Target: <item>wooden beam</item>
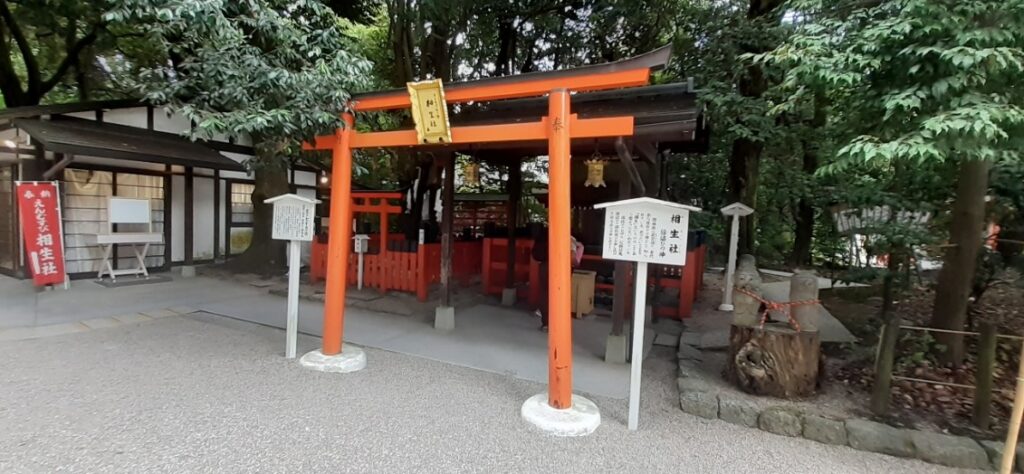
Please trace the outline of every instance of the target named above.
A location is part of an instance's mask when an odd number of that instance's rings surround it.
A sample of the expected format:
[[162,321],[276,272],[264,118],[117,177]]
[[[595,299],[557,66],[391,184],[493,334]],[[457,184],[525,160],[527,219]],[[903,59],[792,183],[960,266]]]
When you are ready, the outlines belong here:
[[67,153],[69,154],[56,154],[62,158],[42,174],[43,180],[52,180],[56,175],[62,171],[75,159],[73,154]]
[[442,193],[442,210],[441,263],[441,295],[440,306],[445,307],[451,307],[452,263],[454,240],[453,230],[454,208],[454,182],[456,157],[455,153],[450,153],[444,164],[444,179]]
[[192,166],[185,167],[184,184],[184,265],[194,265],[194,170]]
[[633,157],[625,143],[623,137],[618,137],[615,142],[616,151],[621,163],[626,170],[632,183],[637,189],[639,196],[646,196],[646,189],[635,163]]
[[507,221],[508,233],[507,237],[508,247],[507,251],[506,282],[505,288],[515,288],[516,258],[516,227],[518,219],[517,213],[519,201],[521,197],[522,179],[522,164],[520,160],[516,160],[508,164],[509,174],[507,186],[508,191],[507,212]]
[[213,244],[214,247],[213,252],[215,262],[220,258],[220,245],[219,241],[220,235],[220,205],[221,201],[220,174],[220,169],[214,169],[213,184],[213,191],[214,195],[213,208],[214,217],[213,224],[213,235],[214,233]]
[[[567,77],[552,77],[506,83],[447,88],[445,92],[445,101],[449,104],[476,101],[484,101],[541,96],[556,88],[563,88],[574,91],[594,91],[642,86],[649,83],[650,71],[648,67],[605,73],[599,73]],[[391,93],[359,98],[353,101],[353,109],[358,112],[376,111],[407,108],[411,107],[409,94],[403,90],[397,90]]]
[[[546,118],[541,121],[522,123],[457,127],[452,128],[452,144],[470,144],[504,142],[540,141],[547,140],[549,127]],[[634,120],[631,116],[580,119],[574,114],[570,116],[572,134],[571,138],[592,138],[622,136],[631,136],[634,131]],[[399,130],[397,131],[358,133],[352,134],[352,148],[393,147],[408,147],[421,145],[417,140],[415,130]],[[334,136],[318,136],[313,144],[307,143],[303,145],[305,150],[324,150],[333,148],[335,140]]]

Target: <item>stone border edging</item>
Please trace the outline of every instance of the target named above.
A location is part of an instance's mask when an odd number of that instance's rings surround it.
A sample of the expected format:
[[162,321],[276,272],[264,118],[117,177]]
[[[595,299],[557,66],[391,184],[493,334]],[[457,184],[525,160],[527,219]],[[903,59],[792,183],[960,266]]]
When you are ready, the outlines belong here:
[[[685,413],[709,419],[719,419],[726,422],[783,436],[800,437],[826,444],[848,446],[854,449],[907,458],[915,458],[926,462],[950,467],[989,470],[998,469],[1002,457],[1003,443],[923,431],[897,428],[870,420],[853,418],[844,420],[838,420],[814,414],[801,412],[798,408],[786,406],[762,407],[743,399],[724,396],[699,377],[692,376],[700,369],[695,364],[701,360],[700,350],[689,345],[682,335],[677,355],[679,366],[677,382],[680,393],[680,407]],[[1016,453],[1015,472],[1023,472],[1024,449],[1019,446]]]
[[147,310],[135,313],[129,313],[107,317],[101,317],[71,322],[37,326],[29,326],[0,329],[0,341],[16,341],[42,338],[109,328],[129,324],[143,322],[167,317],[191,314],[200,310],[185,306],[176,306],[171,308]]

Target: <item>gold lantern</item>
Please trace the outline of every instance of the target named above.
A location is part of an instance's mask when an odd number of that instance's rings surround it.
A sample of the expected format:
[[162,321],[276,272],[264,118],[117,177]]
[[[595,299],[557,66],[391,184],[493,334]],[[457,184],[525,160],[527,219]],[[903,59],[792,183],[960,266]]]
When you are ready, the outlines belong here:
[[604,160],[600,153],[596,151],[595,152],[591,159],[584,162],[587,167],[587,177],[584,186],[589,187],[606,187],[606,184],[604,180],[604,168],[607,164],[607,160]]
[[464,184],[471,186],[475,186],[479,185],[480,179],[479,175],[480,169],[480,164],[476,162],[469,162],[464,166],[463,170],[463,174]]

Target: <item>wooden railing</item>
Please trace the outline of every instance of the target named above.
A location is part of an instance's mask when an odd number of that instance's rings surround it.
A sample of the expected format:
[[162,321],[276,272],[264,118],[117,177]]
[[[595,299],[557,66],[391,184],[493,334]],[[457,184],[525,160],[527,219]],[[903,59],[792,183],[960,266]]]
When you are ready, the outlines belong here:
[[[440,283],[441,253],[440,243],[420,244],[403,240],[400,235],[389,235],[389,246],[382,251],[379,247],[379,236],[371,236],[370,252],[364,255],[363,284],[364,288],[373,288],[382,292],[393,291],[401,291],[415,293],[420,301],[424,301],[428,298],[431,285]],[[480,269],[482,242],[456,242],[453,254],[453,277],[467,285]],[[313,241],[311,249],[310,282],[322,281],[326,278],[327,242]],[[350,253],[347,282],[351,287],[358,283],[358,256],[354,253]]]

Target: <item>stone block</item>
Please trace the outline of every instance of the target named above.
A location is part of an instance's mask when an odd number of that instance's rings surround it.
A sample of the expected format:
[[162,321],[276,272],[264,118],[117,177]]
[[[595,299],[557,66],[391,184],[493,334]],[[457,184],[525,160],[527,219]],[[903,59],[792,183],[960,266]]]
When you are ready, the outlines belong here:
[[746,400],[725,398],[719,398],[719,418],[724,421],[734,424],[752,428],[757,428],[760,411],[756,405]]
[[679,360],[678,377],[693,377],[699,374],[700,369],[694,361],[686,360]]
[[922,431],[915,431],[910,435],[918,458],[927,462],[952,467],[975,469],[989,469],[989,458],[984,448],[977,442],[969,438]]
[[695,346],[699,346],[701,339],[701,333],[695,332],[685,331],[680,336],[680,346],[684,345]]
[[670,334],[664,333],[657,333],[653,341],[654,345],[669,347],[675,347],[678,343],[678,338]]
[[106,318],[98,318],[90,319],[82,321],[82,325],[83,324],[91,329],[100,329],[118,326],[122,324],[121,322],[111,317]]
[[680,345],[677,351],[677,355],[678,359],[683,360],[701,361],[703,357],[700,350],[692,346],[683,344],[684,345]]
[[517,298],[517,292],[516,288],[503,288],[502,291],[501,304],[504,306],[514,306],[516,302]]
[[143,314],[139,313],[130,313],[121,315],[113,316],[113,318],[123,323],[136,323],[140,322],[151,321],[153,318]]
[[710,419],[717,419],[719,414],[719,400],[717,394],[709,392],[686,391],[680,393],[680,404],[682,411],[689,414]]
[[184,265],[180,267],[181,276],[184,278],[191,278],[196,276],[196,266]]
[[606,340],[605,355],[604,359],[606,363],[625,364],[628,348],[628,342],[627,335],[617,335],[609,334]]
[[434,328],[438,330],[449,331],[455,329],[455,316],[454,307],[448,306],[438,306],[435,310]]
[[758,418],[758,426],[761,430],[780,435],[793,437],[800,436],[803,430],[802,421],[802,414],[791,409],[779,407],[772,407],[761,412]]
[[883,424],[866,420],[852,419],[845,422],[849,445],[855,449],[891,455],[901,457],[914,457],[914,446],[910,436],[910,432]]
[[[984,440],[979,443],[985,451],[993,468],[998,469],[1001,465],[1002,461],[1003,449],[1005,443],[1002,441],[996,441]],[[1015,456],[1013,471],[1020,473],[1024,471],[1024,446],[1018,445]]]
[[677,386],[680,392],[680,393],[693,392],[706,392],[711,390],[710,384],[702,378],[698,377],[679,377],[677,380]]
[[845,424],[843,421],[831,419],[815,415],[804,415],[803,437],[812,440],[827,444],[842,445],[848,445],[848,440]]

